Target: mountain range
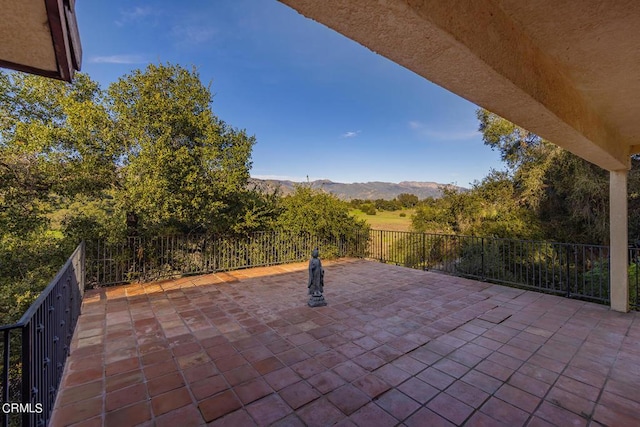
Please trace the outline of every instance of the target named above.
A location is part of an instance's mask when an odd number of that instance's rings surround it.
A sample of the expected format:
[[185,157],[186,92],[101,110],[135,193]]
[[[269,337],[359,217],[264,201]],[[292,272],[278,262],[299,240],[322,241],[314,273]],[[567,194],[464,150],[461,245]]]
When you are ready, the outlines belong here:
[[[399,183],[379,182],[378,181],[361,183],[340,183],[327,180],[315,180],[305,184],[317,189],[321,189],[325,191],[333,194],[340,199],[348,201],[354,199],[371,200],[380,199],[391,200],[400,194],[405,193],[414,194],[420,199],[431,197],[438,198],[442,196],[442,192],[441,187],[452,187],[461,191],[465,191],[465,188],[456,186],[451,184],[443,184],[431,182],[404,181]],[[272,191],[279,187],[281,195],[286,195],[291,193],[295,190],[295,186],[301,184],[292,181],[250,178],[250,185],[266,191]]]

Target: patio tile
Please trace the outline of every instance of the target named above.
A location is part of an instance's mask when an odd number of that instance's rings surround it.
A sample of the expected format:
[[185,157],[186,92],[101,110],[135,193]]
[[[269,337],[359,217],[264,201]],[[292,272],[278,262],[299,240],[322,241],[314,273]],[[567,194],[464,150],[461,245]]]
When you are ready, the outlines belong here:
[[327,398],[346,415],[350,415],[366,404],[370,402],[370,398],[359,389],[350,384],[347,384],[327,394]]
[[156,396],[151,399],[151,405],[154,415],[157,416],[164,414],[172,410],[177,409],[192,403],[192,400],[188,390],[185,387],[176,389],[160,395]]
[[346,383],[341,377],[330,371],[326,371],[308,378],[307,380],[310,384],[322,394],[326,394],[335,389]]
[[102,379],[103,373],[103,367],[93,367],[85,370],[70,372],[66,377],[64,383],[65,386],[75,386],[91,382]]
[[471,353],[466,350],[467,346],[466,345],[461,348],[456,350],[447,356],[447,359],[454,361],[469,368],[472,368],[482,361],[483,357],[476,354]]
[[[481,412],[477,411],[464,423],[465,427],[512,427],[509,425],[501,422]],[[533,427],[532,422],[526,425],[529,427]]]
[[404,355],[391,362],[391,365],[395,366],[412,375],[412,376],[417,374],[423,370],[427,368],[427,365],[415,359],[408,355]]
[[[572,426],[581,427],[587,425],[587,420],[574,413],[545,401],[539,406],[539,407],[533,415],[543,419],[555,425],[562,426]],[[626,425],[624,424],[610,424],[613,425]]]
[[452,423],[431,410],[423,407],[417,412],[408,419],[403,423],[409,427],[422,427],[426,426],[435,427],[455,427],[455,424]]
[[212,361],[204,364],[199,365],[185,369],[183,367],[183,373],[186,380],[190,383],[206,378],[213,376],[219,373]]
[[517,371],[520,374],[526,375],[530,377],[548,384],[554,384],[558,378],[559,374],[539,366],[527,362],[520,367]]
[[239,354],[233,354],[235,355],[225,356],[215,360],[215,364],[217,368],[220,372],[225,372],[239,367],[247,364],[248,362]]
[[228,414],[242,407],[241,403],[236,396],[231,390],[227,390],[204,400],[198,403],[199,408],[205,421],[209,422]]
[[185,386],[181,373],[175,372],[163,376],[157,377],[147,382],[148,391],[150,396],[155,396],[177,388]]
[[[579,395],[580,396],[593,402],[597,401],[600,393],[601,389],[592,386],[581,382],[567,376],[561,375],[554,386],[562,389]],[[634,396],[635,392],[628,394],[628,396]],[[608,382],[610,383],[615,380],[609,380]]]
[[179,368],[173,359],[164,362],[158,363],[148,366],[143,366],[144,377],[148,380],[150,380],[167,374],[178,370]]
[[314,400],[321,395],[312,387],[304,381],[297,382],[299,383],[292,384],[280,390],[279,395],[283,399],[295,410]]
[[431,365],[441,359],[442,355],[431,351],[423,346],[409,353],[410,356],[419,361],[427,365]]
[[[607,377],[606,374],[598,373],[592,371],[588,371],[570,366],[565,370],[564,369],[563,375],[574,379],[583,383],[588,384],[600,388],[604,386]],[[622,375],[620,379],[624,380],[630,378],[630,374],[627,373]]]
[[73,387],[65,387],[60,390],[58,400],[59,404],[62,406],[103,395],[103,391],[105,387],[103,379]]
[[491,397],[480,409],[480,411],[505,424],[512,426],[520,426],[524,424],[529,416],[528,413],[506,402],[495,397]]
[[445,373],[455,378],[459,378],[466,374],[469,370],[469,367],[448,358],[448,357],[442,359],[434,364],[432,366],[440,371]]
[[376,399],[376,404],[382,408],[398,420],[402,421],[406,419],[417,410],[421,407],[421,405],[406,395],[396,389],[391,389]]
[[141,424],[151,419],[151,414],[149,402],[142,402],[129,406],[105,413],[105,425],[110,426],[121,426],[132,425],[130,426]]
[[639,403],[624,397],[617,396],[605,391],[602,395],[598,403],[607,407],[611,409],[615,409],[617,413],[623,413],[635,417],[636,419],[640,419],[640,405]]
[[272,356],[267,358],[253,363],[253,367],[262,375],[263,375],[281,368],[285,366],[280,361],[280,360],[274,356]]
[[391,388],[391,386],[373,374],[369,374],[353,382],[353,384],[361,390],[371,398],[374,398],[378,396]]
[[[283,419],[276,422],[271,426],[275,427],[306,427],[306,426],[295,413],[288,416]],[[335,424],[336,427],[340,427],[340,424]]]
[[306,379],[310,377],[326,370],[326,367],[325,367],[315,359],[309,359],[294,364],[290,367],[302,377]]
[[605,426],[633,426],[638,424],[638,417],[621,412],[607,406],[598,404],[595,409],[593,416],[593,420]]
[[301,379],[291,368],[286,367],[281,369],[277,370],[265,375],[264,378],[270,385],[273,389],[277,391],[289,385],[293,384],[297,382]]
[[433,386],[441,390],[443,390],[456,380],[455,378],[435,368],[431,367],[423,371],[418,375],[416,377]]
[[363,354],[352,359],[352,361],[356,363],[363,368],[368,371],[373,371],[381,366],[385,364],[385,361],[371,352]]
[[595,404],[594,402],[584,398],[565,390],[554,386],[549,391],[545,397],[545,399],[555,405],[575,413],[586,417],[590,417],[593,411]]
[[460,425],[472,413],[474,409],[468,405],[445,393],[440,393],[425,406],[455,424]]
[[339,364],[348,360],[344,355],[333,350],[331,350],[316,356],[316,360],[320,362],[324,366],[328,368],[332,368]]
[[100,397],[88,399],[70,405],[59,407],[54,416],[53,420],[55,420],[56,424],[63,425],[69,425],[95,417],[103,412],[103,399],[101,395]]
[[460,379],[461,380],[482,390],[492,395],[503,383],[499,380],[476,370],[472,370]]
[[474,368],[477,370],[493,377],[501,381],[505,381],[514,373],[515,369],[510,368],[501,364],[486,359],[479,364]]
[[142,383],[117,390],[105,395],[105,410],[108,412],[135,403],[148,400],[146,384]]
[[332,404],[325,398],[320,398],[313,402],[296,411],[296,413],[302,422],[309,427],[323,427],[336,424],[336,423],[344,418],[344,416],[341,411]]
[[397,420],[374,403],[373,402],[366,405],[350,416],[349,420],[360,427],[389,427],[397,425]]
[[364,369],[352,361],[348,361],[338,365],[333,368],[334,373],[335,372],[348,382],[351,382],[367,374],[369,372]]
[[337,347],[336,350],[347,357],[351,359],[362,354],[366,352],[367,350],[351,342],[349,342]]
[[398,387],[398,389],[412,398],[423,405],[432,398],[439,393],[438,389],[430,385],[419,379],[414,377],[406,381]]
[[446,389],[446,393],[454,397],[458,400],[476,409],[480,407],[488,398],[490,395],[484,391],[462,381],[456,381]]
[[291,413],[292,409],[276,394],[272,394],[252,403],[245,408],[259,426],[267,426]]
[[506,402],[523,410],[531,414],[537,407],[541,400],[540,398],[536,396],[514,387],[508,384],[504,384],[495,394],[495,396]]
[[239,367],[223,373],[223,375],[229,384],[232,387],[245,382],[261,376],[251,365],[243,365]]
[[[53,418],[68,417],[77,425],[90,426],[122,421],[133,410],[140,412],[132,420],[143,425],[256,425],[260,422],[291,426],[334,424],[348,426],[376,423],[384,425],[519,425],[526,413],[528,425],[624,425],[640,418],[640,398],[634,393],[640,377],[639,314],[619,314],[593,304],[372,262],[351,260],[326,263],[332,271],[330,306],[310,310],[296,285],[306,280],[307,263],[253,269],[86,292],[82,311]],[[255,414],[265,411],[261,421],[254,419],[248,410],[251,405]]]
[[228,387],[227,383],[222,375],[218,375],[216,376],[210,377],[194,382],[190,384],[190,388],[194,396],[198,400],[202,400],[220,392],[227,389]]
[[196,407],[192,405],[186,405],[188,406],[183,406],[177,409],[155,418],[155,427],[174,427],[180,425],[196,427],[202,426],[204,425],[204,421],[200,413]]

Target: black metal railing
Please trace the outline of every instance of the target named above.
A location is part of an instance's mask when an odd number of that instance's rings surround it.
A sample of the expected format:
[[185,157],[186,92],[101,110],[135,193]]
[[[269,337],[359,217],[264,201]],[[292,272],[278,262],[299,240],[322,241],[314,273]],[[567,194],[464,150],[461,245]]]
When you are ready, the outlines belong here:
[[466,236],[377,230],[371,230],[369,257],[380,261],[419,269],[439,271],[460,276],[602,303],[609,303],[609,249],[605,246]]
[[314,247],[318,247],[323,258],[332,258],[349,256],[362,257],[366,256],[368,233],[363,233],[351,236],[334,236],[321,238],[307,233],[279,232],[257,232],[245,237],[226,237],[206,235],[175,235],[149,238],[131,237],[120,243],[110,244],[103,241],[88,242],[87,253],[87,287],[111,285],[139,280],[146,281],[182,275],[201,274],[252,267],[274,265],[308,260]]
[[46,426],[54,404],[76,323],[80,313],[85,277],[85,246],[83,241],[76,249],[56,276],[42,292],[17,323],[0,327],[2,338],[2,372],[1,376],[2,396],[2,417],[3,425]]
[[636,247],[629,247],[629,259],[630,265],[628,270],[629,286],[629,292],[630,308],[633,310],[640,310],[640,248]]
[[[87,250],[87,286],[102,286],[139,280],[146,281],[181,275],[198,274],[308,260],[312,248],[319,246],[322,258],[350,256],[368,258],[413,268],[438,271],[450,274],[606,304],[610,301],[609,250],[608,246],[427,233],[371,230],[360,235],[323,238],[304,233],[280,232],[262,232],[239,238],[204,235],[176,235],[150,238],[132,237],[118,244],[109,244],[99,241],[89,243]],[[634,309],[640,309],[640,249],[630,249],[629,284],[630,306]]]

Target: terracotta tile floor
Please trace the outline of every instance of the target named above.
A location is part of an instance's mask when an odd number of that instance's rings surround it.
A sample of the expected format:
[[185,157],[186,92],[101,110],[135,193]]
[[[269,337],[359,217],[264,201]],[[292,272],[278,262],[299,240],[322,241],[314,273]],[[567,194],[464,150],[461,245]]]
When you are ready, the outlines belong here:
[[523,426],[640,426],[640,318],[637,313],[617,314],[604,306],[362,260],[325,261],[327,307],[306,307],[307,263],[254,269],[87,291],[51,425],[102,426],[199,426],[204,425],[357,426]]

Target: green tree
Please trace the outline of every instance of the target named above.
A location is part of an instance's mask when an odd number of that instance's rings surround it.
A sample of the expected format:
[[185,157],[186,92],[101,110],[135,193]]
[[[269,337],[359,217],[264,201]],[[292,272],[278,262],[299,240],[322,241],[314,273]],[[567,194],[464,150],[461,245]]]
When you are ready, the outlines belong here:
[[249,136],[243,131],[234,129],[216,117],[211,110],[212,96],[208,87],[203,86],[195,69],[190,71],[175,65],[149,65],[145,71],[138,70],[120,79],[107,90],[114,122],[114,137],[123,149],[120,155],[120,192],[118,202],[134,219],[133,225],[145,230],[162,231],[170,230],[189,231],[193,230],[222,232],[231,229],[238,220],[236,206],[246,196],[238,196],[246,191],[251,164],[250,157],[255,138]]
[[[494,114],[484,110],[477,110],[484,143],[500,152],[512,175],[516,193],[522,204],[535,212],[542,225],[545,238],[552,240],[561,240],[574,242],[604,244],[608,243],[608,175],[606,171],[558,147]],[[636,167],[630,171],[629,190],[632,196],[636,191],[637,185],[635,177],[638,172]]]
[[342,237],[353,238],[359,233],[369,231],[365,221],[359,221],[349,214],[349,205],[332,194],[313,189],[304,185],[298,185],[293,194],[283,197],[281,201],[282,205],[282,212],[277,220],[280,228],[298,233],[301,232],[313,234],[321,238],[338,238]]
[[246,188],[252,147],[256,139],[231,127],[212,114],[210,89],[202,85],[196,72],[173,65],[151,65],[144,71],[136,71],[115,83],[105,92],[85,74],[78,74],[72,84],[16,73],[0,73],[0,297],[3,306],[16,308],[2,313],[19,315],[52,277],[81,239],[107,238],[116,240],[127,234],[127,224],[132,225],[140,232],[157,233],[175,230],[241,233],[272,227],[278,214],[275,198]]
[[411,208],[415,207],[418,203],[419,199],[416,195],[407,193],[400,193],[396,198],[396,199],[403,208]]
[[110,186],[115,175],[114,152],[109,145],[108,115],[101,103],[101,93],[97,85],[80,73],[72,84],[18,73],[0,73],[0,284],[4,321],[16,320],[52,277],[78,242],[68,238],[54,227],[53,215],[65,204],[77,197],[95,197]]
[[493,171],[480,182],[476,182],[468,192],[461,192],[449,187],[443,187],[443,198],[426,202],[417,207],[412,219],[412,228],[417,231],[461,234],[466,235],[520,238],[532,238],[539,237],[537,221],[532,211],[523,206],[518,199],[513,182],[506,172]]

